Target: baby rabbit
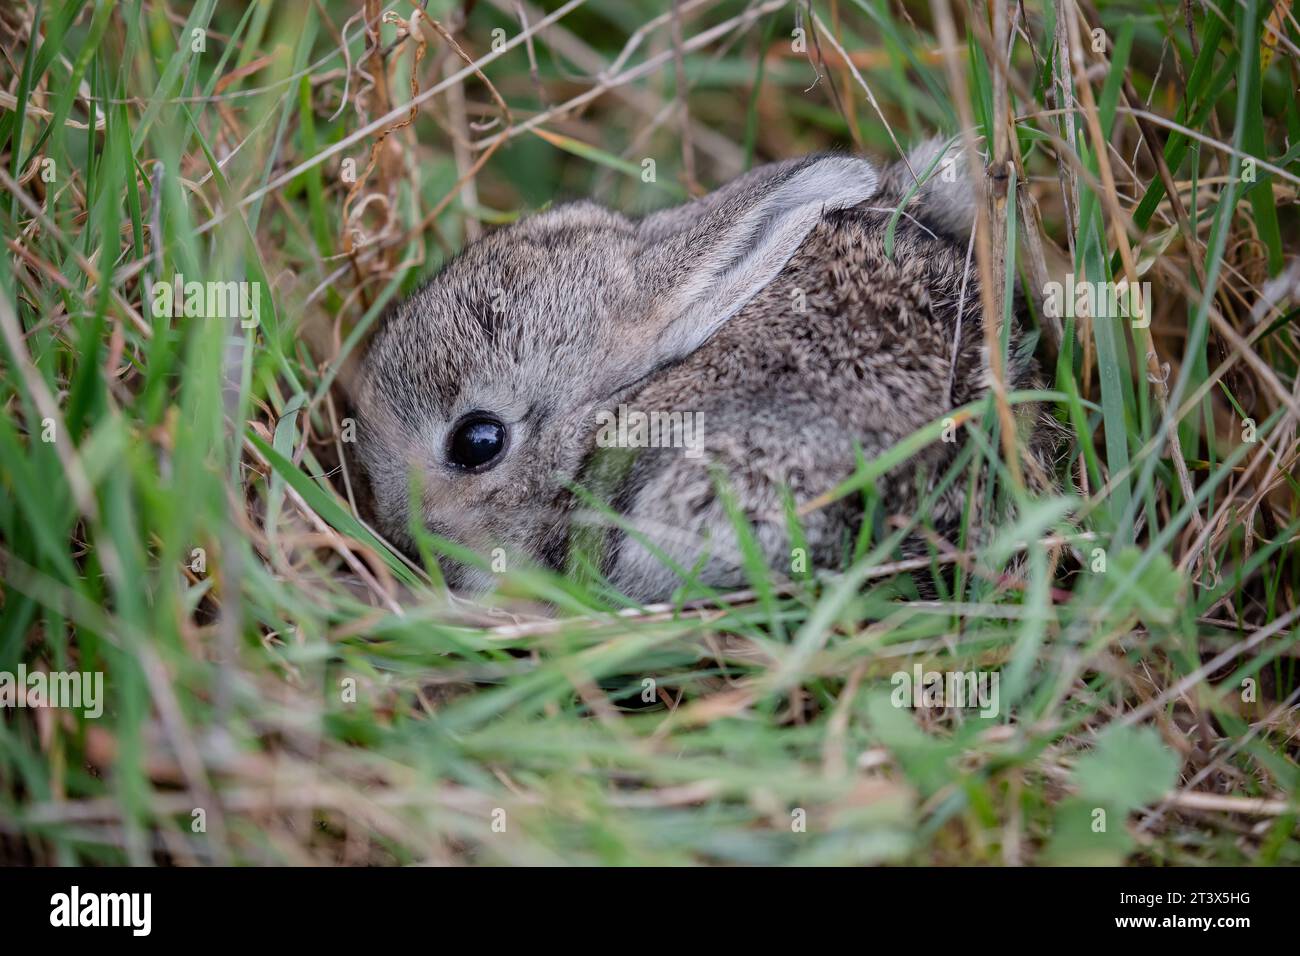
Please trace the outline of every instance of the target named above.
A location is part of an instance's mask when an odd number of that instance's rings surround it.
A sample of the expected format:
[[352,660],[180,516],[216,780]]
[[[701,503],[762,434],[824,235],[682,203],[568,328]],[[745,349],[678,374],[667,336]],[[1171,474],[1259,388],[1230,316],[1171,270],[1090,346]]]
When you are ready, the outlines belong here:
[[[373,490],[373,522],[393,543],[410,550],[412,480],[418,492],[418,524],[479,554],[564,569],[579,529],[604,524],[601,569],[616,588],[641,603],[665,599],[688,577],[722,589],[745,584],[735,527],[719,482],[751,525],[764,557],[774,569],[790,573],[792,556],[784,488],[800,505],[835,487],[868,459],[987,390],[979,279],[965,262],[977,195],[969,182],[937,173],[942,142],[930,141],[908,157],[918,177],[934,169],[896,224],[892,258],[884,252],[888,222],[915,179],[902,162],[881,172],[863,158],[822,154],[763,166],[694,201],[635,220],[587,201],[562,205],[523,219],[474,243],[382,321],[364,360],[357,397],[358,455]],[[603,465],[602,426],[629,410],[671,414],[698,427],[688,447],[644,447],[616,468]],[[875,485],[884,514],[911,514],[962,448],[962,431],[954,442],[935,442]],[[837,568],[850,556],[864,508],[857,493],[802,517],[807,556],[815,567]],[[928,522],[954,540],[967,489],[965,469],[932,506]],[[487,589],[495,576],[474,564],[448,561],[443,569],[452,588]],[[1032,387],[1035,373],[1014,328],[1007,388]],[[594,489],[621,519],[611,522],[575,486]],[[1042,413],[1021,411],[1023,426],[1032,433]]]

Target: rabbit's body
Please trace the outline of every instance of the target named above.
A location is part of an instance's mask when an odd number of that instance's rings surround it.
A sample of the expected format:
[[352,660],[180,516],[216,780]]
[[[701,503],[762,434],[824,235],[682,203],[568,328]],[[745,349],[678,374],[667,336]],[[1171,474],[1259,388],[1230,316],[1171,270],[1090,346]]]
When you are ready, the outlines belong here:
[[[665,598],[682,580],[673,563],[712,587],[743,585],[739,548],[718,482],[721,475],[771,566],[789,572],[792,560],[785,492],[799,505],[831,489],[855,471],[859,453],[869,459],[987,389],[978,279],[966,266],[966,236],[973,197],[968,189],[941,197],[929,182],[895,228],[893,256],[884,253],[890,213],[904,192],[898,166],[879,176],[863,161],[831,156],[767,166],[694,203],[634,222],[587,203],[555,209],[492,235],[469,250],[388,320],[371,349],[360,399],[362,454],[376,496],[376,523],[397,542],[408,545],[406,495],[412,466],[424,487],[422,524],[485,555],[496,546],[558,568],[566,562],[577,516],[591,517],[569,490],[570,483],[596,488],[623,517],[604,540],[603,566],[613,584],[640,601]],[[596,439],[601,414],[622,411],[686,414],[703,428],[698,456],[680,447],[641,448],[623,471],[605,470]],[[861,518],[861,498],[855,495],[807,513],[801,522],[812,566],[837,568],[851,549]],[[885,514],[909,514],[962,448],[956,441],[934,443],[876,485]],[[456,463],[466,427],[495,440],[496,425],[464,423],[484,414],[500,424],[505,446],[484,471]],[[965,480],[957,480],[932,505],[927,518],[942,534],[954,529],[964,506]],[[491,574],[458,563],[449,570],[453,584],[490,586]],[[1031,364],[1015,360],[1006,372],[1010,388],[1030,383]],[[911,157],[918,173],[934,158],[933,144]]]
[[[897,223],[893,259],[883,249],[890,211],[853,209],[830,214],[815,228],[781,274],[698,350],[662,373],[625,401],[628,409],[698,411],[703,427],[705,455],[692,459],[676,447],[640,450],[617,499],[618,511],[648,516],[646,532],[683,567],[691,568],[707,537],[717,554],[699,577],[717,587],[744,585],[728,516],[708,469],[719,464],[771,564],[789,571],[793,559],[783,487],[801,504],[831,490],[856,469],[858,452],[870,459],[984,391],[983,330],[979,323],[979,287],[972,273],[962,291],[965,250],[904,218]],[[860,496],[854,495],[805,515],[801,520],[811,566],[836,567],[851,548],[862,516]],[[917,509],[919,469],[939,479],[962,445],[943,441],[933,443],[878,484],[877,492],[891,514],[911,515]],[[618,535],[608,568],[613,582],[628,593],[663,593],[677,583],[676,575],[633,538]],[[964,482],[955,482],[928,511],[929,521],[943,533],[953,530],[963,507]],[[1014,386],[1023,385],[1030,371],[1021,365],[1008,374]]]

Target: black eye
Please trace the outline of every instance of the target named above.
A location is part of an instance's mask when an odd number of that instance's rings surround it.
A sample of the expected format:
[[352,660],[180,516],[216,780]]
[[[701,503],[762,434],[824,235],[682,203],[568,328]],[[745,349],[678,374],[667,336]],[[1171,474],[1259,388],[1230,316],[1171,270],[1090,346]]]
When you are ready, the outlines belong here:
[[505,426],[499,419],[485,413],[474,413],[459,424],[453,432],[448,447],[448,458],[453,465],[469,470],[481,470],[498,458],[505,446],[507,434]]

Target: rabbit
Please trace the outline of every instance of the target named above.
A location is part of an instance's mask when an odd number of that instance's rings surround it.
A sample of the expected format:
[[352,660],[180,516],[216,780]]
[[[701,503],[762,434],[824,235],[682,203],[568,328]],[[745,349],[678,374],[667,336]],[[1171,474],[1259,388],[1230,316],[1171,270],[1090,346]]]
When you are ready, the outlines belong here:
[[[945,143],[933,139],[883,171],[859,156],[820,154],[757,167],[708,195],[634,219],[585,200],[555,206],[485,235],[382,318],[363,360],[356,397],[357,455],[371,486],[373,525],[404,551],[412,552],[410,501],[418,501],[416,523],[480,556],[443,562],[446,581],[454,590],[487,591],[497,580],[488,555],[564,570],[581,532],[598,529],[598,567],[611,585],[637,603],[667,600],[688,580],[713,588],[743,587],[747,580],[727,496],[748,521],[763,558],[779,573],[793,568],[786,495],[801,506],[832,489],[873,456],[987,390],[989,380],[978,277],[967,256],[979,191],[960,174],[925,178],[896,224],[892,258],[884,250],[890,216],[923,171],[938,169]],[[805,556],[814,568],[842,568],[863,520],[862,497],[854,493],[802,517]],[[957,441],[933,443],[876,483],[883,514],[911,515],[963,446]],[[677,413],[678,433],[695,423],[689,447],[645,447],[611,460],[608,424],[636,413]],[[934,502],[928,521],[939,532],[955,535],[967,491],[966,469]],[[1008,388],[1035,387],[1037,371],[1017,315],[1005,376]],[[1031,454],[1044,455],[1044,413],[1033,406],[1016,406]],[[912,537],[909,553],[925,553],[924,542]]]

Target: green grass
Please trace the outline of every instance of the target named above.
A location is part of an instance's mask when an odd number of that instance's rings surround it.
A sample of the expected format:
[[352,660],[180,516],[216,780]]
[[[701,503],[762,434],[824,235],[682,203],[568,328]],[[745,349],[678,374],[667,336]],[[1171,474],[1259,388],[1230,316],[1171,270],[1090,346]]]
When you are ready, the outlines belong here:
[[[531,39],[537,79],[511,2],[429,6],[509,106],[509,119],[479,77],[430,29],[422,53],[389,22],[369,44],[354,4],[69,2],[0,11],[0,226],[7,244],[0,261],[0,670],[102,671],[105,711],[6,709],[0,714],[0,861],[41,863],[1300,864],[1296,703],[1299,698],[1296,282],[1278,283],[1297,247],[1300,31],[1282,3],[1212,0],[1189,36],[1182,11],[1087,3],[1073,37],[1091,71],[1068,124],[1059,84],[1081,78],[1057,57],[1057,4],[1025,5],[1003,84],[1004,27],[956,6],[954,63],[937,54],[944,25],[925,3],[815,2],[800,22],[832,30],[793,52],[794,4],[686,4],[685,40],[739,16],[715,41],[685,51],[680,91],[672,58],[527,132],[514,128],[585,92],[611,62],[632,70],[673,48],[667,19],[624,47],[666,4],[587,0]],[[481,229],[586,194],[633,213],[657,207],[716,184],[751,164],[826,148],[858,148],[879,159],[934,132],[960,139],[963,114],[981,143],[1003,141],[1024,159],[1010,186],[1035,204],[1001,203],[990,221],[989,295],[1006,306],[1017,281],[1026,289],[1048,390],[1006,401],[1045,400],[1069,435],[1053,494],[1034,490],[993,398],[962,410],[967,449],[945,481],[986,473],[967,498],[1016,506],[1005,525],[941,542],[925,515],[883,515],[874,483],[948,428],[939,420],[861,468],[823,502],[790,504],[789,522],[837,497],[862,496],[870,519],[842,574],[777,574],[744,547],[751,587],[731,596],[700,587],[689,567],[671,605],[639,609],[601,580],[590,558],[564,575],[512,568],[491,597],[447,599],[435,560],[455,545],[421,535],[422,563],[398,555],[366,526],[349,441],[348,389],[367,334],[383,310]],[[1058,345],[1035,275],[1123,278],[1129,258],[1153,285],[1151,338],[1123,323],[1066,318]],[[147,278],[259,282],[259,324],[154,314]],[[896,707],[894,676],[917,667],[998,673],[1000,713]],[[952,565],[938,600],[921,599],[911,573]],[[904,563],[897,549],[912,530],[933,542],[929,559]],[[1145,127],[1179,191],[1176,207],[1142,139]],[[686,164],[676,98],[688,105],[693,162]],[[1169,369],[1166,392],[1148,376],[1146,350]],[[381,129],[358,133],[392,111],[374,170],[366,171]],[[412,79],[427,96],[406,126]]]

